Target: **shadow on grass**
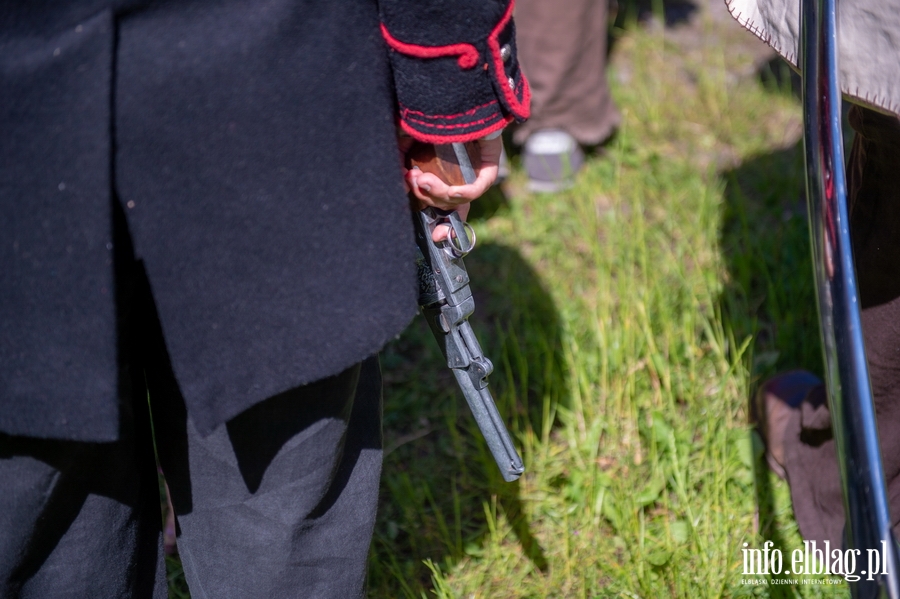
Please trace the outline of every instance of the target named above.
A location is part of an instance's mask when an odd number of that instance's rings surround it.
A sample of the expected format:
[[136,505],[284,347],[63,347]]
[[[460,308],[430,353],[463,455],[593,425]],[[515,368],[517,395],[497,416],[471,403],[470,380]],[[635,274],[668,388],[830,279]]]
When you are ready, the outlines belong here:
[[[445,570],[469,556],[482,555],[495,515],[505,517],[522,551],[536,569],[547,570],[547,559],[529,527],[519,492],[519,482],[504,483],[428,327],[418,316],[406,332],[382,352],[382,366],[385,379],[385,436],[386,456],[382,484],[382,495],[370,562],[369,597],[420,597],[432,587],[431,571],[423,561],[428,560]],[[560,336],[561,327],[554,303],[537,276],[516,249],[484,241],[465,259],[477,307],[470,321],[487,357],[496,365],[489,385],[520,453],[524,451],[522,433],[540,435],[547,425],[549,402],[566,395]],[[507,208],[507,200],[497,188],[474,205],[472,220],[479,221]]]
[[800,102],[802,98],[802,79],[799,73],[785,60],[777,55],[760,65],[757,71],[757,80],[765,87],[771,91],[791,96]]
[[[821,374],[821,355],[813,273],[811,265],[804,185],[803,141],[785,149],[752,157],[733,169],[721,174],[725,187],[720,244],[729,274],[720,300],[723,314],[736,339],[742,339],[749,335],[754,337],[750,397],[754,395],[761,381],[780,371],[792,368],[804,368]],[[769,540],[785,554],[789,553],[785,536],[776,518],[777,510],[772,476],[765,463],[761,441],[754,431],[754,444],[756,448],[755,481],[759,543]],[[795,597],[790,585],[768,587],[771,597]]]
[[771,153],[754,156],[737,167],[721,174],[726,184],[720,243],[729,275],[720,301],[737,339],[754,336],[753,376],[757,379],[787,368],[803,367],[821,373],[821,357],[813,275],[810,256],[803,175],[802,145],[798,142],[791,147]]

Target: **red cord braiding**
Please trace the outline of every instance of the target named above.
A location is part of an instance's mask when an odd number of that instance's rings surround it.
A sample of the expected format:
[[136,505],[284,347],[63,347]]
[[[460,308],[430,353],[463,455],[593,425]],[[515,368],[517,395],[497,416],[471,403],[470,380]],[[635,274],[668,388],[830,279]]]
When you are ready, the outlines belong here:
[[458,56],[458,65],[463,69],[467,70],[476,66],[479,62],[479,53],[475,46],[465,43],[461,43],[443,46],[422,46],[403,42],[393,37],[388,31],[386,27],[382,22],[381,27],[382,35],[392,49],[401,53],[421,58],[435,58],[453,56]]

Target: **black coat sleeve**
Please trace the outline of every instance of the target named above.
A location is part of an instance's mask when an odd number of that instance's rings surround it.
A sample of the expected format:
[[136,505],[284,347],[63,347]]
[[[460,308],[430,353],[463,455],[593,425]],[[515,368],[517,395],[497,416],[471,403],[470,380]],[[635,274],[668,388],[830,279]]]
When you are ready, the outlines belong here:
[[389,47],[397,100],[400,126],[415,139],[432,143],[444,143],[470,141],[498,130],[513,121],[524,121],[529,115],[530,89],[517,63],[512,0],[379,0],[382,34]]

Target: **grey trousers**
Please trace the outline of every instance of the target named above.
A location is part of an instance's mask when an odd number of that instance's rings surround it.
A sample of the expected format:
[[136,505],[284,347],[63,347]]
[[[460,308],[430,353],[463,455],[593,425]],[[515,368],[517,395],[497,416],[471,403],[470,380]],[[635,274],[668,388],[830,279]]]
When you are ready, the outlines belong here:
[[540,129],[557,128],[565,130],[583,145],[596,145],[607,139],[620,122],[620,116],[610,95],[606,77],[608,0],[518,0],[515,11],[518,57],[532,90],[532,114],[529,120],[514,132],[513,141],[521,146],[530,134]]
[[117,271],[120,301],[121,403],[120,439],[113,443],[88,443],[0,435],[0,597],[7,599],[70,599],[165,598],[167,594],[162,545],[160,500],[154,444],[168,483],[177,520],[178,546],[193,599],[357,598],[364,597],[367,556],[375,518],[382,458],[381,417],[381,378],[377,358],[370,358],[332,377],[283,393],[256,405],[202,438],[194,429],[178,390],[142,268],[126,261]]

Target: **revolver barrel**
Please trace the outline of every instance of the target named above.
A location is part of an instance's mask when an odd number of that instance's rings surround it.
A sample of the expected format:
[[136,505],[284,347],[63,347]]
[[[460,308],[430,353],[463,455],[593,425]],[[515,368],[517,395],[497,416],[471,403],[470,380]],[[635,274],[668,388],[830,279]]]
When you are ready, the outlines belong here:
[[[418,262],[420,289],[420,306],[469,406],[505,481],[515,481],[524,471],[524,466],[490,392],[487,379],[493,368],[491,361],[485,357],[468,320],[474,309],[474,302],[469,285],[469,278],[461,257],[471,248],[470,237],[457,213],[442,214],[432,208],[428,208],[415,215],[417,243],[422,254]],[[456,240],[451,239],[451,234],[440,246],[433,241],[431,233],[435,225],[445,222],[450,225]]]

